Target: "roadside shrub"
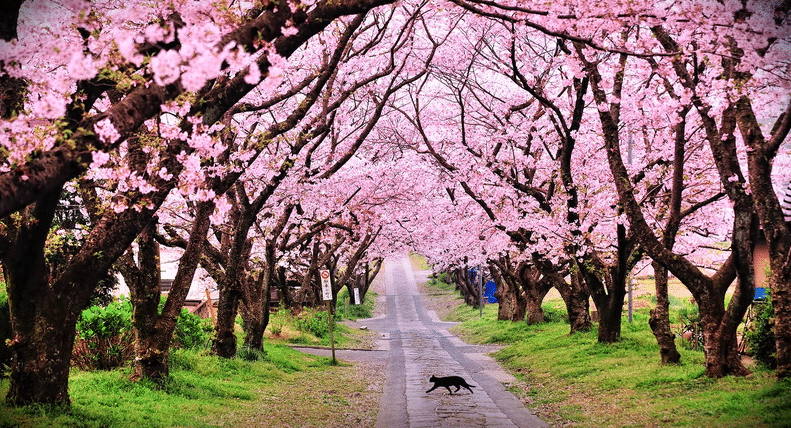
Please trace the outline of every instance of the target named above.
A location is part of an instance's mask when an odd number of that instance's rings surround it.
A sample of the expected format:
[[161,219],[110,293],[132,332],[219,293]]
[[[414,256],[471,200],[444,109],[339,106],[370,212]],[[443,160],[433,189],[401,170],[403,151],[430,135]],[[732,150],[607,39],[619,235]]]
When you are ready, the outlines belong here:
[[77,324],[77,337],[72,356],[72,364],[84,370],[107,370],[119,367],[131,360],[134,354],[134,336],[132,322],[132,305],[128,299],[123,298],[117,302],[113,302],[106,306],[92,306],[83,311]]
[[336,313],[343,318],[348,319],[370,318],[372,314],[371,309],[370,294],[365,303],[358,305],[353,305],[349,303],[349,293],[348,288],[344,287],[338,294],[337,298]]
[[[105,306],[95,305],[83,311],[77,325],[77,337],[72,357],[72,364],[84,370],[108,370],[125,365],[134,358],[134,344],[133,307],[129,298],[124,297]],[[178,316],[171,346],[175,348],[200,349],[207,347],[213,331],[211,320],[201,318],[182,307]],[[159,307],[160,314],[164,306],[164,299],[161,299]]]
[[432,288],[442,290],[455,290],[455,286],[452,280],[446,272],[439,272],[435,278],[431,278],[428,282],[429,287]]
[[211,319],[204,319],[197,315],[189,312],[186,308],[182,308],[177,321],[174,336],[173,346],[188,349],[199,349],[207,347],[209,340],[214,329],[212,324]]
[[326,311],[322,311],[310,308],[306,308],[295,317],[295,326],[299,331],[308,332],[319,338],[322,338],[329,334],[329,313]]
[[763,302],[754,304],[754,309],[755,313],[752,322],[746,326],[745,335],[749,351],[754,359],[770,369],[776,368],[776,345],[774,331],[774,311],[771,299],[767,298]]

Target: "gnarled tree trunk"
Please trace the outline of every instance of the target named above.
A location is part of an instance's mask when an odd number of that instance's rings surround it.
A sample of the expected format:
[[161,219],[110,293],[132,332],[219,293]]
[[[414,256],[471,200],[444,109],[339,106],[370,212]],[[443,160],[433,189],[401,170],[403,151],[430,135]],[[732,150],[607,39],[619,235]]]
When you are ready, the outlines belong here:
[[71,355],[75,338],[75,327],[81,311],[89,303],[90,290],[78,290],[72,293],[67,292],[70,283],[49,283],[49,267],[45,259],[44,247],[54,216],[60,193],[59,189],[41,197],[34,205],[28,207],[20,213],[23,217],[17,229],[9,228],[13,235],[7,249],[2,252],[3,270],[8,289],[11,323],[14,336],[10,344],[13,357],[11,366],[10,385],[6,398],[7,402],[12,405],[44,404],[69,405],[68,382]]
[[525,321],[529,324],[541,323],[545,321],[542,305],[544,298],[552,287],[552,283],[544,278],[538,267],[524,263],[523,262],[518,268],[521,286],[524,296],[526,305],[527,313]]
[[571,274],[571,280],[569,284],[559,273],[550,274],[549,278],[559,292],[566,306],[570,328],[570,333],[589,331],[592,327],[592,322],[590,314],[590,304],[589,302],[590,294],[586,285],[579,272],[575,272]]
[[177,320],[192,283],[202,253],[203,245],[210,226],[210,216],[215,206],[212,201],[198,203],[189,238],[179,263],[178,269],[161,314],[159,312],[159,304],[161,296],[159,247],[155,241],[156,221],[152,221],[138,237],[138,258],[139,262],[135,262],[134,255],[129,251],[120,260],[119,267],[129,287],[133,308],[133,322],[135,329],[135,357],[132,380],[147,379],[160,382],[169,375],[169,352],[172,342]]
[[669,316],[668,271],[658,263],[654,262],[652,264],[655,276],[656,300],[656,307],[650,311],[649,325],[656,339],[660,349],[660,356],[663,363],[668,364],[677,364],[680,360],[680,355],[676,347],[675,340],[675,335],[671,330]]
[[498,320],[520,321],[524,320],[526,313],[526,302],[519,284],[515,276],[503,271],[507,265],[507,261],[504,260],[499,263],[490,262],[490,271],[497,285],[495,296],[498,300]]

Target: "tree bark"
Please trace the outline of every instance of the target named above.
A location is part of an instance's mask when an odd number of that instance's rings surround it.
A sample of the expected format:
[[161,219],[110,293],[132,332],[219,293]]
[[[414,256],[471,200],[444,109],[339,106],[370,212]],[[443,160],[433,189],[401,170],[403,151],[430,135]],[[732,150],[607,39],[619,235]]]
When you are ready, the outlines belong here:
[[[360,297],[360,304],[365,303],[365,298],[370,287],[370,286],[380,271],[384,259],[380,257],[371,262],[366,262],[364,272],[359,275],[359,279],[357,283]],[[350,299],[353,299],[353,290],[350,290]],[[371,265],[373,263],[373,268]]]
[[[606,266],[593,256],[586,261],[598,265],[592,269],[581,263],[577,264],[588,287],[592,291],[591,295],[599,313],[598,343],[613,343],[619,341],[621,336],[621,325],[624,300],[626,293],[625,287],[626,273],[617,266]],[[598,276],[603,274],[604,278]]]
[[137,380],[147,377],[154,379],[163,379],[168,376],[168,348],[163,350],[159,343],[157,331],[158,309],[161,297],[161,269],[159,247],[155,240],[155,226],[153,222],[138,236],[138,257],[139,263],[135,263],[133,254],[129,251],[119,264],[122,273],[129,288],[133,307],[133,323],[135,331],[135,358],[132,378]]
[[238,312],[238,305],[241,298],[241,293],[238,286],[231,284],[224,284],[220,291],[220,297],[218,301],[216,333],[216,337],[213,343],[212,352],[216,355],[225,358],[233,358],[236,354],[236,336],[234,332],[235,326],[235,319]]
[[552,287],[552,283],[543,278],[541,272],[537,267],[529,265],[523,262],[519,268],[520,285],[524,295],[527,313],[525,320],[527,324],[543,323],[545,320],[542,305],[544,298]]
[[652,263],[655,277],[656,301],[656,307],[650,311],[649,325],[657,341],[660,351],[660,356],[663,364],[678,364],[680,361],[680,354],[676,348],[675,339],[675,335],[671,330],[669,316],[668,272],[663,266],[656,262]]
[[769,279],[769,285],[775,318],[776,362],[776,374],[779,379],[791,378],[791,223],[786,222],[779,200],[772,183],[772,162],[791,130],[791,101],[787,105],[785,111],[777,118],[768,139],[764,137],[748,97],[742,96],[736,104],[736,119],[743,139],[748,146],[748,166],[749,182],[755,208],[769,249],[770,267],[772,274]]
[[133,322],[135,329],[135,357],[132,380],[149,379],[159,383],[169,375],[169,353],[177,320],[190,289],[203,249],[203,245],[210,226],[210,216],[215,206],[212,201],[198,203],[188,242],[180,260],[177,272],[160,315],[159,308],[161,293],[159,245],[155,240],[156,232],[156,220],[152,221],[138,237],[138,258],[139,262],[135,263],[134,255],[129,250],[118,265],[129,287],[133,306]]
[[480,300],[478,294],[477,286],[473,284],[468,273],[468,269],[466,268],[458,268],[454,270],[452,276],[457,289],[461,294],[464,299],[466,304],[472,306],[477,306]]
[[60,195],[60,189],[43,196],[34,204],[21,213],[24,218],[21,226],[15,231],[7,251],[3,251],[3,270],[8,288],[11,322],[14,336],[9,346],[13,355],[10,378],[11,382],[6,398],[8,404],[16,406],[35,404],[69,405],[68,386],[69,363],[74,341],[76,322],[87,299],[75,299],[70,295],[63,295],[59,289],[52,287],[48,280],[48,268],[44,253],[44,247]]
[[560,274],[555,273],[550,277],[555,287],[559,292],[566,306],[570,327],[570,333],[590,331],[592,327],[592,322],[590,314],[590,304],[589,302],[590,294],[586,285],[579,272],[575,272],[571,274],[571,283],[567,282]]
[[497,285],[495,296],[498,300],[498,320],[521,321],[525,319],[526,312],[527,308],[525,299],[514,275],[504,272],[508,264],[508,260],[503,260],[498,263],[490,263],[490,271]]
[[266,272],[261,271],[257,279],[249,276],[246,281],[243,303],[240,307],[240,313],[244,322],[245,337],[244,338],[244,346],[254,350],[263,351],[263,341],[264,335],[269,319],[269,289]]

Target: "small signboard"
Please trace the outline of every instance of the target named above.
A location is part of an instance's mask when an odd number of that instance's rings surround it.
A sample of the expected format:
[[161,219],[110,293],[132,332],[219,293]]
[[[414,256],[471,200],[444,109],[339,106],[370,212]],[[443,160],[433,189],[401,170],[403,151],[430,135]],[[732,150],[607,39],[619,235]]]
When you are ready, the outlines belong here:
[[361,303],[360,301],[359,290],[358,288],[354,288],[353,291],[354,299],[354,303],[355,305],[359,305]]
[[332,300],[332,294],[330,278],[330,271],[325,269],[320,271],[321,282],[322,288],[323,300],[326,301]]

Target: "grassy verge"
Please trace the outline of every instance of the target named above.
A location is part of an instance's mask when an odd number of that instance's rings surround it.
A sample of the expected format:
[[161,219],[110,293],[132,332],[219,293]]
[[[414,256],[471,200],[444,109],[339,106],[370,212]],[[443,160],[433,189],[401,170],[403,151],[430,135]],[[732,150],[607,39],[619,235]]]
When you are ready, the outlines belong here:
[[[264,354],[247,351],[239,344],[239,355],[258,360],[250,361],[241,358],[224,359],[209,355],[207,351],[174,350],[171,354],[170,378],[161,387],[145,381],[135,383],[128,380],[132,370],[128,368],[111,371],[86,372],[74,369],[69,378],[70,408],[37,406],[22,408],[7,407],[3,402],[10,382],[6,379],[0,382],[0,427],[206,427],[210,426],[323,427],[373,426],[382,388],[358,365],[331,365],[329,358],[305,354],[288,348],[288,344],[330,345],[329,335],[316,335],[304,324],[297,328],[296,317],[284,310],[273,315],[268,326]],[[336,347],[361,347],[373,333],[349,327],[339,322],[335,326]],[[339,319],[353,319],[369,315],[377,296],[367,295],[367,305],[351,306],[341,299],[336,310]],[[272,328],[278,328],[282,333],[273,339]],[[241,325],[237,334],[242,339]]]
[[[267,344],[264,359],[257,361],[227,360],[193,351],[175,351],[171,358],[171,376],[161,388],[146,382],[129,382],[129,369],[106,372],[91,372],[73,371],[70,377],[71,408],[45,407],[10,408],[0,403],[0,427],[167,427],[246,426],[289,426],[295,420],[299,420],[299,426],[349,426],[348,410],[340,408],[339,403],[350,403],[370,389],[363,379],[348,378],[342,383],[336,379],[351,367],[330,367],[329,359],[296,352],[283,345]],[[355,418],[375,418],[375,409],[355,409]],[[4,396],[8,387],[8,379],[0,383],[0,397]],[[320,398],[307,400],[311,390]],[[294,414],[303,415],[300,419],[294,419]]]
[[[753,366],[754,374],[743,378],[708,379],[704,376],[703,353],[681,346],[682,361],[681,365],[662,365],[659,360],[658,349],[647,323],[649,307],[637,308],[632,325],[624,319],[621,342],[610,345],[597,344],[595,331],[570,336],[563,302],[554,298],[543,305],[550,322],[532,326],[496,320],[496,305],[487,305],[481,319],[477,308],[465,307],[462,301],[448,318],[464,322],[453,330],[471,343],[497,343],[505,345],[494,356],[522,382],[513,389],[543,419],[554,426],[597,427],[651,426],[718,427],[791,427],[791,382],[777,382],[770,371]],[[677,316],[686,302],[679,298],[671,316]],[[454,293],[443,286],[432,287],[433,293]]]
[[[314,310],[308,309],[298,314],[282,309],[272,314],[266,332],[266,340],[276,343],[311,346],[327,347],[331,346],[328,321],[325,307]],[[377,296],[375,292],[368,292],[362,305],[350,305],[348,294],[345,288],[338,295],[337,304],[335,309],[336,319],[334,326],[334,336],[336,348],[368,348],[375,333],[350,327],[341,321],[371,317]]]

